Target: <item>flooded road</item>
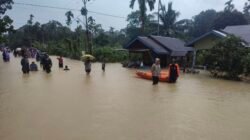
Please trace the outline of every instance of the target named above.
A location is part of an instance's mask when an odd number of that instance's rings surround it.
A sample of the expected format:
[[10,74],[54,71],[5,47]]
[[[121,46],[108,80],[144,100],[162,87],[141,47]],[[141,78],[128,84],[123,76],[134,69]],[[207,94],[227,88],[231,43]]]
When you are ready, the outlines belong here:
[[82,62],[66,59],[65,64],[69,65],[71,70],[67,72],[58,69],[55,57],[53,57],[54,66],[51,74],[47,74],[41,71],[24,76],[21,71],[20,64],[20,59],[12,59],[10,63],[4,63],[0,59],[0,140],[250,140],[250,84],[215,79],[211,78],[206,75],[182,75],[177,84],[173,84],[161,83],[157,86],[152,86],[151,81],[135,78],[135,71],[122,68],[120,64],[107,64],[105,74],[101,70],[101,64],[93,64],[93,70],[90,76],[85,75]]

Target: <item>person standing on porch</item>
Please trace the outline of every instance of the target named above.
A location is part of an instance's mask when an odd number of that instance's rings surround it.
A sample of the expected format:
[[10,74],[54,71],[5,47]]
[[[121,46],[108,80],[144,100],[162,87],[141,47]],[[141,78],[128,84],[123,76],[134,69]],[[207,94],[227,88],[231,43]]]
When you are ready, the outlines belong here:
[[152,66],[151,68],[152,76],[153,85],[157,85],[159,81],[160,73],[161,72],[160,59],[158,58],[156,58],[155,62]]

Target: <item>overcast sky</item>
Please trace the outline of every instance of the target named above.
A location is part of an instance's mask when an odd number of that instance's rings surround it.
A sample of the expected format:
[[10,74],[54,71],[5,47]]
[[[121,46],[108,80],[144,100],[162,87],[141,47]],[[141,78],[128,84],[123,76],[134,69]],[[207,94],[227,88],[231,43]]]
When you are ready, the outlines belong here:
[[[13,9],[8,11],[7,14],[14,20],[14,24],[15,28],[18,28],[26,23],[28,19],[30,14],[32,14],[35,16],[34,21],[37,21],[41,23],[45,23],[51,20],[55,20],[59,21],[64,24],[66,19],[65,14],[66,10],[51,9],[47,8],[35,7],[24,5],[14,4]],[[199,13],[204,10],[210,9],[221,10],[224,8],[224,3],[229,0],[172,0],[173,4],[173,8],[181,13],[179,19],[187,18],[191,18]],[[136,4],[134,9],[130,9],[129,6],[130,0],[92,0],[88,5],[88,9],[91,11],[103,13],[116,16],[125,17],[134,10],[138,9],[138,6]],[[14,0],[14,2],[21,3],[25,3],[32,4],[53,6],[60,7],[77,9],[81,9],[82,5],[82,0]],[[118,29],[124,28],[127,25],[126,18],[117,18],[96,14],[88,13],[95,18],[97,23],[100,23],[105,30],[107,30],[111,27],[115,27],[113,28]],[[234,0],[234,4],[238,10],[242,11],[244,4],[247,0]],[[81,19],[80,12],[73,10],[75,17],[79,16]],[[162,0],[162,3],[166,4],[171,0]],[[77,27],[75,22],[71,26],[71,28]]]

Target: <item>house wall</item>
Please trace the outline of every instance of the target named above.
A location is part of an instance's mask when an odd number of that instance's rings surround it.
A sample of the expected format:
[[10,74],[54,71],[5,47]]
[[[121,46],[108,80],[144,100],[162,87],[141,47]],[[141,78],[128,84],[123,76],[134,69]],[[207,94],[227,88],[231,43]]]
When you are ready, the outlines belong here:
[[194,48],[198,50],[209,49],[211,49],[214,45],[220,38],[212,36],[209,36],[199,41],[195,44],[194,43]]

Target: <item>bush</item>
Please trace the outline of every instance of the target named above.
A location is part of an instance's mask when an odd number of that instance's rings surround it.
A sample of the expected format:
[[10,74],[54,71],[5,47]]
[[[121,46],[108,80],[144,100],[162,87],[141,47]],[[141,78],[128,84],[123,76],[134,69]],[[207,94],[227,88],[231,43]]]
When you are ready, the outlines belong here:
[[248,53],[243,59],[242,61],[244,62],[242,62],[244,66],[244,74],[248,76],[250,73],[250,53]]
[[249,51],[243,44],[243,41],[236,37],[232,36],[230,36],[216,43],[216,45],[211,49],[210,49],[206,55],[206,62],[210,71],[214,73],[215,73],[215,70],[217,74],[219,73],[223,73],[222,77],[235,80],[239,80],[239,75],[240,75],[249,70],[250,69],[245,67],[247,63],[249,68],[250,66],[246,59],[250,58],[246,57]]
[[79,47],[75,41],[71,40],[62,40],[64,41],[56,42],[49,42],[49,43],[45,45],[46,44],[41,44],[37,42],[33,43],[33,46],[38,49],[42,51],[46,52],[51,55],[58,55],[74,59],[78,59],[79,60],[82,54],[82,48]]
[[93,50],[93,54],[96,58],[97,61],[101,61],[105,60],[107,62],[120,62],[124,61],[128,59],[128,53],[123,51],[122,51],[115,50],[119,48],[115,48],[107,46],[106,47],[102,47],[94,48]]

